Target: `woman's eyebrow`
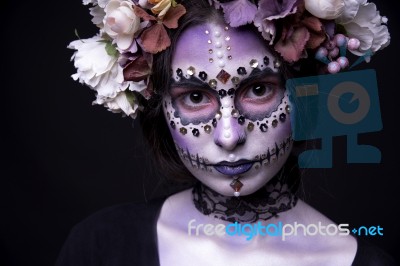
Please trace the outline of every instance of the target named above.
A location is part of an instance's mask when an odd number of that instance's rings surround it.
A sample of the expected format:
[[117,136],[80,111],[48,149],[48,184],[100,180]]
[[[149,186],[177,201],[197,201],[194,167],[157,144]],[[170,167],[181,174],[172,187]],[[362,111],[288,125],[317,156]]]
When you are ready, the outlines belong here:
[[182,77],[179,81],[173,80],[172,79],[171,85],[171,89],[174,88],[178,87],[189,88],[199,88],[212,90],[208,83],[205,82],[201,80],[196,77],[190,77],[189,79],[183,78]]
[[268,67],[263,70],[261,70],[257,68],[252,71],[249,76],[244,79],[240,82],[239,87],[244,87],[249,84],[255,81],[263,79],[267,77],[278,77],[280,82],[281,80],[282,82],[282,74],[279,72],[275,72],[270,68]]

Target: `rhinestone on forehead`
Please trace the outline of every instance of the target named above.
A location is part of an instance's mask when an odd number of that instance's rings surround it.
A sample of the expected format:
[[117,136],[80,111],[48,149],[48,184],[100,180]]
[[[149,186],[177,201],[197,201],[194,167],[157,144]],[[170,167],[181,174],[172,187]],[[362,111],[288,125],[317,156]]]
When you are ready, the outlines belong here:
[[[214,29],[206,30],[205,32],[209,37],[207,43],[212,46],[207,50],[210,55],[209,60],[210,63],[216,63],[220,68],[224,68],[226,64],[226,60],[232,60],[232,55],[226,53],[229,52],[231,48],[228,44],[231,39],[232,38],[228,35],[229,27],[225,26],[223,29],[218,27]],[[222,47],[226,47],[226,51],[224,48]]]
[[218,74],[216,77],[216,78],[224,84],[226,84],[229,79],[232,76],[229,73],[222,69]]

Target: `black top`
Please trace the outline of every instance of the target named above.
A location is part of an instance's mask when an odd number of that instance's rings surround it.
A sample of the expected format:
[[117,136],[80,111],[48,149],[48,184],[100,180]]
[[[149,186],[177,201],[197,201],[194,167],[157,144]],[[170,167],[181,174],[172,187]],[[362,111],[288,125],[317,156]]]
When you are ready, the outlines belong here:
[[[160,210],[165,199],[159,199],[146,203],[132,203],[114,206],[100,211],[92,215],[75,226],[70,233],[63,247],[56,263],[56,266],[130,266],[159,266],[157,243],[156,226]],[[353,266],[395,266],[396,264],[390,256],[382,250],[375,246],[367,242],[357,239],[358,243],[358,247]]]

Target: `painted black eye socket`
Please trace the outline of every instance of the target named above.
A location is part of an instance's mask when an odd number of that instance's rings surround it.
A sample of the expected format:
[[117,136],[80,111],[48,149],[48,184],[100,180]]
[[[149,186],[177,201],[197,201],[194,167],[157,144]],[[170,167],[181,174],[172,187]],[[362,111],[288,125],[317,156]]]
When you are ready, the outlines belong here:
[[203,100],[203,94],[201,92],[197,91],[190,93],[190,101],[193,103],[198,104],[202,102]]
[[266,89],[265,85],[259,84],[257,84],[252,87],[252,91],[255,96],[263,96],[265,94],[266,90]]

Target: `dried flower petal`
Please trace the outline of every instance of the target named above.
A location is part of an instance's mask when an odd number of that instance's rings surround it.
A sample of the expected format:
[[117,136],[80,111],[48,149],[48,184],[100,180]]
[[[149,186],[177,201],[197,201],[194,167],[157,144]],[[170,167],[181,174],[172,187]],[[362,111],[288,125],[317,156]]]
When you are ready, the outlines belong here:
[[254,18],[257,11],[257,6],[247,0],[238,0],[229,2],[223,3],[221,3],[224,13],[224,17],[227,23],[229,23],[231,27],[236,27],[244,25],[253,21]]
[[155,21],[156,19],[155,17],[150,15],[144,10],[138,6],[135,5],[134,7],[134,11],[136,15],[146,21]]
[[310,33],[308,31],[305,27],[301,27],[296,29],[291,28],[290,30],[284,29],[282,34],[282,38],[279,40],[275,46],[275,50],[281,54],[285,61],[292,62],[298,61],[303,53],[306,44],[310,37]]
[[151,71],[151,67],[150,65],[144,56],[140,56],[133,60],[125,66],[124,71],[123,69],[124,79],[127,81],[133,81],[138,82],[145,79],[150,75]]
[[164,24],[156,23],[149,28],[143,31],[143,32],[141,36],[141,45],[144,50],[149,53],[155,54],[164,50],[171,45],[171,42],[169,37],[163,25]]
[[171,8],[170,8],[166,15],[165,15],[163,19],[163,23],[166,27],[171,29],[179,27],[178,26],[178,19],[186,13],[186,10],[184,6],[180,4],[175,7]]

